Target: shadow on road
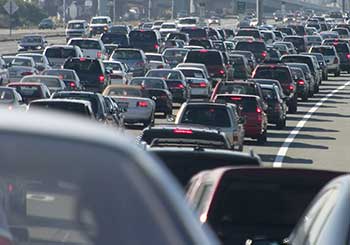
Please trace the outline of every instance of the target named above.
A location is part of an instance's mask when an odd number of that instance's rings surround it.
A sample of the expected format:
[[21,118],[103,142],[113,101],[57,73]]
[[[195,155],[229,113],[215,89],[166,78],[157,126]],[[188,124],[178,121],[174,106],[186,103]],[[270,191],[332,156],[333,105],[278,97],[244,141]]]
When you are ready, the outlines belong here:
[[[287,156],[285,156],[283,163],[296,164],[313,164],[313,160],[312,159],[298,158],[294,158]],[[259,154],[259,155],[261,159],[264,163],[273,163],[275,159],[276,156],[271,154]]]

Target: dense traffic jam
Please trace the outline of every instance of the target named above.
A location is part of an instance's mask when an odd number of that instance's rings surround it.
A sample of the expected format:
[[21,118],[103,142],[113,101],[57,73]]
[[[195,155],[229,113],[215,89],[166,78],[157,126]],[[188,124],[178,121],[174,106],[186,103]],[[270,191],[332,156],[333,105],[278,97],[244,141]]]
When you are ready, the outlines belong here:
[[[26,35],[18,43],[18,54],[1,56],[1,73],[0,102],[11,116],[17,110],[31,118],[19,122],[14,118],[8,126],[30,123],[35,130],[36,124],[50,125],[52,133],[37,133],[32,142],[18,144],[30,155],[41,154],[32,167],[40,170],[40,176],[27,169],[25,180],[6,177],[4,194],[4,212],[15,216],[7,221],[11,235],[4,235],[4,244],[99,244],[104,243],[127,244],[294,244],[350,245],[350,176],[341,172],[263,167],[260,158],[255,153],[242,153],[247,138],[255,140],[259,146],[269,141],[267,130],[283,130],[288,124],[288,114],[297,114],[299,101],[306,102],[319,92],[322,82],[350,71],[350,25],[342,15],[338,18],[311,14],[305,18],[297,15],[275,16],[277,23],[257,26],[253,19],[247,17],[236,26],[220,27],[220,19],[209,22],[196,17],[187,17],[172,21],[158,21],[142,23],[138,26],[114,25],[108,16],[93,17],[89,23],[84,20],[69,20],[66,29],[66,44],[49,45],[42,35]],[[114,159],[127,159],[143,169],[142,175],[133,168],[114,171],[108,164],[109,155],[101,150],[97,143],[99,126],[79,129],[74,135],[75,144],[64,143],[65,135],[57,136],[56,132],[71,132],[76,125],[68,120],[48,116],[38,120],[31,116],[38,114],[59,112],[77,116],[83,121],[94,121],[107,126],[106,132],[120,131],[133,125],[140,125],[143,130],[135,142],[128,143],[130,148],[121,147],[124,153]],[[59,226],[70,230],[77,229],[65,211],[45,211],[50,202],[57,202],[57,207],[70,202],[60,200],[65,196],[75,196],[80,183],[66,184],[76,178],[83,178],[85,172],[105,179],[92,178],[86,184],[93,197],[82,196],[79,222],[88,234],[87,238],[57,230]],[[52,164],[48,166],[41,164],[50,145],[62,153],[50,155],[51,161],[63,166],[72,173],[64,173]],[[177,181],[186,193],[186,201],[196,214],[194,219],[177,197],[177,189],[169,185]],[[141,160],[153,162],[149,155],[161,160],[172,177],[157,165],[134,163]],[[116,135],[101,132],[102,141],[109,142]],[[23,127],[13,139],[22,142]],[[99,167],[88,163],[100,155]],[[87,208],[96,216],[85,215]],[[100,200],[100,205],[86,204]],[[161,115],[165,123],[157,123]],[[41,145],[41,149],[34,148],[33,144]],[[114,192],[121,199],[111,197]],[[52,143],[52,137],[61,143]],[[36,207],[40,214],[33,215]],[[90,145],[84,147],[83,140]]]

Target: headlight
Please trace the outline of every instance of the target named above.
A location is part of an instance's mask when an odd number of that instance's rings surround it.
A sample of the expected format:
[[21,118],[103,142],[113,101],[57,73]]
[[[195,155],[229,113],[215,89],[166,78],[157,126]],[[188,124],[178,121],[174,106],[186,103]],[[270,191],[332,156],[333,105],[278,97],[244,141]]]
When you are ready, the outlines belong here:
[[41,46],[37,46],[36,49],[41,49],[42,47]]

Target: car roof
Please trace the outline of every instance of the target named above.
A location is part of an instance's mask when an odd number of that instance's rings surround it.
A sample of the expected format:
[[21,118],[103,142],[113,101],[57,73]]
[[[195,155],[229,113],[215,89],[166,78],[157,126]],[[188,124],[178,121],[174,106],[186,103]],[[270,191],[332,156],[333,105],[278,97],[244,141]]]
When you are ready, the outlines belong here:
[[45,85],[41,83],[31,82],[12,82],[14,83],[9,83],[8,86],[13,86],[11,85],[16,86],[39,86],[37,87],[45,86]]
[[25,78],[49,78],[61,80],[58,76],[52,75],[29,75],[27,76],[22,77]]
[[30,103],[43,102],[53,102],[66,103],[64,102],[70,103],[83,104],[87,106],[91,106],[91,102],[86,100],[67,99],[55,98],[51,99],[41,99],[35,100],[29,103],[32,104]]
[[15,56],[18,56],[23,57],[34,56],[38,56],[43,57],[44,55],[43,54],[35,53],[20,53]]
[[79,23],[88,22],[85,20],[72,20],[68,21],[68,23]]
[[255,95],[239,94],[217,94],[216,97],[230,97],[232,96],[246,98],[254,98],[258,100],[260,97]]

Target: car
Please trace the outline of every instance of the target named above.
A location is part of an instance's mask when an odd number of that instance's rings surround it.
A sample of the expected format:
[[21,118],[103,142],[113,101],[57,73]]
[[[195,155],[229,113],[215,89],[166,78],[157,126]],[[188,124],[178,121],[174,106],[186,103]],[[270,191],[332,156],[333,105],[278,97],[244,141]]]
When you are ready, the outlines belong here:
[[154,53],[147,53],[145,54],[147,59],[150,64],[150,68],[153,69],[169,68],[171,67],[167,64],[165,59],[162,54]]
[[253,53],[257,62],[258,63],[262,63],[264,60],[269,58],[268,55],[267,48],[264,42],[262,41],[240,41],[236,43],[235,50],[244,51],[249,51]]
[[[15,196],[20,193],[21,200],[28,201],[28,210],[30,215],[26,216],[15,209],[17,203],[10,202],[11,212],[3,212],[1,216],[2,236],[25,242],[36,239],[38,236],[28,231],[32,227],[29,221],[34,217],[45,221],[40,223],[40,229],[51,230],[58,226],[69,232],[74,232],[85,241],[92,240],[99,244],[117,244],[122,241],[128,244],[136,244],[141,241],[147,244],[166,244],[171,240],[182,241],[181,244],[193,245],[198,243],[202,245],[219,244],[209,227],[205,232],[186,205],[180,187],[158,160],[153,158],[130,142],[127,137],[106,127],[102,127],[88,121],[54,112],[45,114],[37,112],[14,115],[9,112],[1,114],[7,119],[2,121],[1,138],[6,139],[8,146],[14,145],[21,146],[24,150],[18,152],[18,147],[7,147],[1,150],[1,155],[8,156],[1,161],[1,180],[4,184],[2,190],[9,190],[7,185],[11,180],[23,185],[23,188],[16,189],[17,185],[10,186],[10,195]],[[43,212],[38,203],[45,205],[48,196],[53,201],[62,200],[70,201],[71,206],[64,202],[55,202],[55,208],[66,209],[65,215],[53,216],[49,213]],[[80,223],[84,226],[92,223],[86,223],[85,217],[94,217],[94,227],[89,231],[82,227],[72,230],[73,225]],[[76,238],[68,238],[63,234],[56,234],[56,237],[45,237],[46,241],[51,243],[65,238],[68,243]],[[123,224],[115,231],[109,224],[118,224],[119,221]],[[163,206],[161,218],[159,208],[155,214],[154,206]],[[133,200],[126,205],[116,199]],[[12,236],[5,230],[7,222],[11,229]],[[123,160],[123,164],[115,164],[116,159]],[[14,244],[5,240],[1,239],[2,244]],[[12,220],[13,216],[20,217],[21,221]],[[70,169],[69,173],[63,173],[61,169]],[[143,182],[135,184],[135,177]],[[132,233],[124,226],[133,227]],[[102,231],[93,234],[89,232],[98,230]],[[76,164],[72,164],[72,159],[76,159]],[[163,222],[167,222],[167,227],[163,227]],[[28,170],[29,166],[37,171]],[[104,195],[105,191],[112,195]],[[137,215],[137,219],[129,218]],[[78,130],[74,125],[80,125]],[[148,205],[151,201],[153,207]],[[67,218],[62,222],[62,217]],[[60,123],[56,122],[60,117]],[[136,238],[134,231],[138,234]]]
[[124,122],[129,124],[142,123],[144,127],[147,127],[154,124],[155,117],[156,103],[151,99],[145,97],[142,90],[141,86],[119,85],[109,85],[103,92],[103,96],[109,96],[118,104],[119,108],[126,111],[124,114]]
[[228,104],[224,104],[208,102],[187,102],[183,103],[178,112],[175,121],[175,125],[197,125],[204,126],[209,128],[216,129],[224,133],[228,139],[232,149],[234,150],[243,151],[244,139],[245,131],[243,126],[244,120],[238,115],[236,106]]
[[[186,198],[202,223],[210,225],[224,245],[235,244],[282,244],[283,240],[290,235],[294,227],[302,216],[304,211],[321,188],[330,180],[341,175],[343,173],[332,171],[285,168],[233,167],[222,167],[214,170],[200,172],[190,180],[190,184],[187,189]],[[281,243],[258,243],[258,241],[269,237]],[[256,239],[257,243],[251,243]],[[298,245],[304,243],[293,243]],[[296,202],[291,200],[299,200]]]
[[284,94],[288,97],[287,98],[288,111],[290,113],[297,113],[298,103],[296,89],[296,85],[293,79],[292,73],[291,72],[288,66],[281,64],[277,64],[279,65],[258,65],[254,72],[253,73],[252,78],[255,79],[274,79],[279,81],[283,89]]
[[310,70],[308,65],[304,63],[286,63],[284,64],[291,68],[298,68],[302,69],[305,78],[304,82],[308,84],[309,88],[309,97],[312,97],[316,92],[315,88],[316,86],[316,82]]
[[206,64],[198,63],[181,63],[177,65],[176,68],[181,68],[185,67],[198,68],[202,70],[203,70],[204,74],[207,80],[208,78],[209,82],[211,80],[207,69],[205,65]]
[[172,68],[176,67],[178,64],[183,62],[189,50],[184,48],[166,48],[162,53],[166,63]]
[[165,22],[160,26],[160,30],[159,31],[162,37],[162,38],[166,38],[166,36],[170,33],[178,31],[177,26],[177,24],[173,22]]
[[113,52],[109,60],[112,61],[119,61],[123,63],[127,64],[134,77],[143,77],[147,72],[150,68],[149,61],[148,63],[147,58],[145,54],[142,50],[138,49],[124,48],[119,48]]
[[278,80],[270,79],[249,79],[252,81],[261,85],[273,85],[277,87],[278,89],[280,99],[281,97],[284,100],[286,100],[288,97],[284,94],[283,89],[279,81]]
[[20,81],[22,77],[29,75],[35,75],[39,73],[37,69],[34,61],[33,58],[29,57],[22,57],[16,56],[12,61],[9,68],[8,67],[9,77],[9,82],[18,82]]
[[336,50],[334,46],[326,45],[322,45],[318,46],[314,46],[310,48],[309,53],[319,53],[323,54],[325,60],[327,64],[327,69],[328,73],[334,73],[335,76],[340,76],[340,71],[341,73],[340,66],[340,59]]
[[63,66],[64,69],[74,70],[78,76],[82,85],[85,89],[85,90],[101,92],[107,86],[111,83],[110,77],[108,75],[101,60],[97,59],[89,58],[72,58],[66,60]]
[[323,40],[321,36],[319,35],[306,35],[305,38],[306,36],[307,44],[307,48],[308,46],[307,51],[310,47],[314,46],[323,44],[322,43],[322,39]]
[[225,41],[223,42],[224,48],[228,53],[232,53],[230,52],[234,51],[234,49],[235,45],[233,41]]
[[15,88],[7,87],[0,86],[0,103],[1,107],[7,108],[10,111],[14,110],[15,111],[20,110],[24,110],[27,108],[26,107],[23,100],[21,95],[17,92]]
[[286,127],[287,116],[287,112],[288,108],[284,99],[280,96],[281,92],[279,90],[280,88],[275,85],[269,85],[263,84],[262,83],[261,88],[263,92],[265,100],[266,100],[268,105],[267,112],[268,123],[273,124],[275,124],[277,129],[282,129]]
[[113,25],[109,28],[108,33],[115,33],[122,34],[126,35],[129,34],[130,30],[130,27],[127,25]]
[[307,101],[309,97],[310,93],[310,85],[306,80],[304,73],[302,69],[297,67],[290,67],[291,72],[296,84],[297,84],[297,93],[298,97],[302,99],[302,101]]
[[297,52],[295,48],[293,43],[291,42],[277,41],[273,43],[274,47],[276,45],[286,45],[288,48],[288,54],[296,54]]
[[119,46],[120,47],[126,47],[124,48],[130,47],[130,42],[128,34],[117,33],[111,32],[106,32],[108,33],[103,33],[100,38],[101,40],[105,45],[110,44],[114,44]]
[[[60,45],[53,45],[46,47],[43,53],[43,54],[47,59],[49,63],[49,65],[53,68],[62,68],[63,65],[66,59],[71,58],[79,58],[83,57],[83,54],[81,50],[78,46]],[[48,69],[50,68],[46,68],[44,69]]]
[[184,60],[184,63],[200,63],[205,64],[209,73],[209,75],[212,81],[212,86],[215,86],[217,82],[225,80],[227,80],[228,72],[224,62],[224,58],[221,52],[216,50],[211,50],[203,49],[201,50],[193,50],[188,52]]
[[200,97],[209,98],[212,89],[211,84],[206,76],[205,72],[201,69],[200,68],[188,67],[181,67],[177,68],[174,68],[174,70],[178,70],[182,72],[186,78],[186,83],[189,84],[190,88],[190,96],[191,98]]
[[328,80],[328,70],[327,63],[323,55],[324,54],[313,52],[309,53],[307,53],[307,54],[315,56],[319,64],[319,65],[322,70],[322,80]]
[[57,76],[65,83],[67,91],[68,90],[82,90],[84,89],[77,74],[74,70],[68,69],[50,69],[42,72],[42,75]]
[[130,45],[134,48],[143,50],[145,52],[153,52],[157,53],[160,51],[161,47],[161,37],[160,33],[156,30],[132,30],[129,34]]
[[66,90],[66,86],[64,82],[62,81],[60,77],[56,76],[44,75],[29,75],[31,76],[26,76],[21,79],[20,82],[21,83],[41,83],[45,85],[49,89],[50,93],[54,93],[54,92]]
[[109,122],[109,124],[119,129],[124,129],[124,116],[125,110],[121,109],[115,101],[109,96],[103,96],[105,102],[107,107],[107,119]]
[[252,71],[250,66],[249,65],[248,61],[244,55],[243,55],[233,54],[235,55],[230,55],[229,59],[232,64],[233,68],[233,78],[230,80],[245,80],[251,77],[251,73]]
[[147,77],[152,77],[163,78],[166,82],[168,87],[172,94],[173,100],[173,102],[178,103],[182,103],[186,101],[190,98],[190,89],[191,89],[189,85],[186,81],[186,78],[182,72],[178,70],[166,69],[155,69],[148,71],[148,73],[144,76]]
[[183,40],[187,46],[190,40],[189,35],[190,34],[186,33],[177,31],[174,32],[172,32],[167,35],[166,40],[177,40],[175,39]]
[[281,54],[278,49],[276,49],[272,47],[268,47],[267,50],[269,58],[269,59],[264,61],[264,63],[279,63],[281,56]]
[[34,100],[41,99],[46,99],[51,97],[50,92],[46,85],[39,83],[10,83],[6,86],[13,88],[21,95],[23,103],[28,104],[32,101]]
[[39,31],[41,29],[56,29],[56,26],[53,20],[49,18],[44,18],[46,19],[42,19],[39,24],[38,27]]
[[282,41],[285,34],[280,31],[276,30],[273,30],[273,32],[275,35],[275,40],[278,41]]
[[164,22],[164,20],[157,20],[153,22],[152,30],[156,30],[159,31],[161,26]]
[[243,36],[248,36],[255,37],[253,38],[257,41],[259,41],[263,40],[263,35],[259,30],[255,29],[249,29],[241,28],[243,29],[239,29],[236,34],[236,37]]
[[141,24],[140,29],[143,30],[151,30],[153,26],[153,22],[144,22],[146,23]]
[[51,94],[51,99],[69,99],[76,100],[89,101],[91,104],[91,106],[95,119],[100,122],[104,124],[108,123],[108,108],[103,96],[99,93],[90,92],[82,91],[62,91]]
[[300,217],[299,221],[287,239],[290,245],[300,244],[302,240],[310,244],[345,244],[348,242],[349,230],[346,228],[350,226],[349,218],[350,212],[348,202],[348,198],[350,195],[349,189],[350,181],[350,175],[347,174],[333,179],[323,187],[320,191],[314,198],[309,205],[302,216]]
[[81,50],[83,54],[83,56],[87,58],[102,59],[102,60],[106,58],[107,57],[105,48],[102,41],[100,39],[86,38],[72,38],[68,41],[67,45],[74,46],[78,46]]
[[[180,32],[183,32],[188,34],[190,39],[208,39],[208,33],[206,29],[205,28],[197,27],[182,27],[181,29],[180,27]],[[178,26],[179,28],[179,23]]]
[[155,101],[156,105],[155,113],[159,113],[158,112],[164,113],[165,117],[169,117],[172,116],[173,110],[173,97],[171,92],[168,87],[166,82],[163,79],[154,77],[147,77],[141,78],[134,78],[130,81],[129,85],[134,86],[141,86],[144,90],[144,95],[149,98]]
[[219,103],[223,103],[234,104],[239,110],[239,114],[244,120],[244,128],[245,134],[244,136],[249,138],[256,139],[259,144],[264,145],[267,141],[267,131],[268,119],[266,114],[264,110],[265,105],[261,103],[261,98],[257,96],[252,95],[240,94],[236,94],[217,94],[213,101]]
[[9,79],[9,73],[8,68],[9,66],[5,60],[1,56],[0,58],[0,86],[2,86],[8,83]]
[[286,35],[296,35],[296,33],[293,28],[284,26],[279,26],[281,27],[276,27],[276,30],[281,32],[285,34]]
[[39,35],[34,35],[30,34],[32,35],[25,35],[18,43],[18,52],[25,51],[32,51],[30,50],[40,51],[44,50],[48,43],[46,39],[43,36]]
[[94,16],[96,17],[92,17],[90,23],[89,28],[90,26],[90,32],[91,36],[108,32],[109,28],[111,28],[112,24],[112,21],[110,17],[108,16]]
[[1,57],[1,58],[5,63],[6,66],[9,67],[14,59],[16,58],[16,55],[4,55],[2,56]]
[[339,58],[340,62],[340,69],[341,71],[345,71],[348,73],[350,73],[350,47],[348,43],[346,43],[334,42],[333,45],[335,48]]
[[234,55],[243,55],[247,58],[249,66],[252,72],[255,68],[257,64],[254,54],[250,51],[246,51],[232,50],[233,51],[229,52],[229,56]]
[[293,43],[294,46],[297,52],[297,53],[306,52],[307,50],[307,41],[305,36],[285,36],[283,39],[284,42],[289,42]]
[[288,27],[290,27],[295,30],[296,35],[301,36],[305,36],[306,34],[305,26],[301,24],[289,24]]
[[350,36],[350,31],[346,28],[342,28],[338,27],[340,28],[335,28],[331,29],[331,31],[336,32],[338,33],[340,38],[349,38]]
[[317,59],[313,56],[307,55],[303,55],[297,54],[299,55],[285,55],[281,57],[281,62],[286,63],[304,63],[308,65],[311,72],[314,78],[315,82],[314,92],[316,92],[316,94],[319,90],[319,87],[321,83],[322,79],[322,71],[319,65]]
[[107,53],[108,59],[109,59],[115,50],[119,48],[120,47],[116,44],[104,44],[106,51],[106,55]]
[[127,70],[125,65],[119,61],[103,61],[103,64],[106,70],[109,74],[110,80],[111,80],[111,84],[128,84],[132,77],[132,73]]
[[200,21],[198,17],[183,17],[178,19],[178,28],[182,28],[186,27],[189,28],[193,27],[194,28],[198,25]]
[[159,125],[155,126],[149,127],[142,131],[139,142],[146,143],[150,147],[159,147],[176,146],[185,148],[188,147],[198,147],[204,149],[216,149],[231,150],[231,146],[225,134],[217,130],[207,128],[198,126],[178,125]]
[[40,100],[35,100],[29,103],[28,107],[27,108],[27,112],[31,112],[34,110],[50,110],[59,111],[63,113],[73,114],[74,115],[78,116],[83,117],[90,120],[95,120],[94,114],[89,101],[80,100],[66,99],[38,99]]
[[79,37],[86,38],[90,37],[90,31],[88,22],[85,20],[72,20],[68,21],[65,32],[66,37],[66,41],[68,41],[72,38],[75,38]]
[[41,72],[47,69],[49,69],[51,68],[50,63],[45,55],[41,54],[33,53],[21,53],[16,55],[19,57],[28,57],[33,58],[34,62],[35,62],[35,66],[38,71]]

